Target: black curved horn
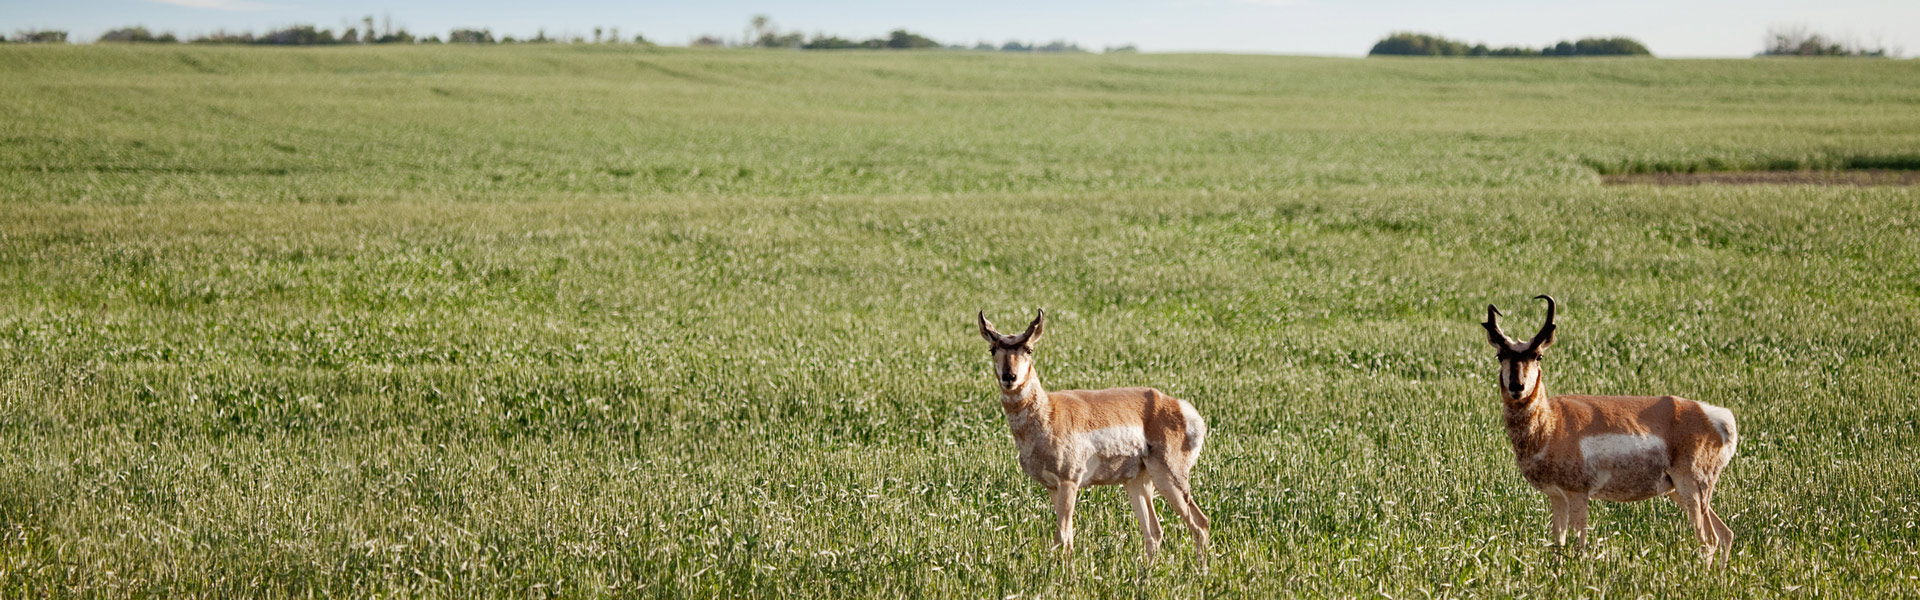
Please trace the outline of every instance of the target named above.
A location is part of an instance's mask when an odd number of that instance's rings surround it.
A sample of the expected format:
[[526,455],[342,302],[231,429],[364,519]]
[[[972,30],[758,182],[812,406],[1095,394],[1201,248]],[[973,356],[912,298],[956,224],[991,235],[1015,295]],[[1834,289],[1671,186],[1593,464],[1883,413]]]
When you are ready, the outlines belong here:
[[978,323],[981,336],[994,345],[1001,345],[1003,336],[997,331],[984,315],[983,309],[978,316]]
[[1044,310],[1037,309],[1036,316],[1025,331],[1017,337],[1017,344],[1031,344],[1037,341],[1037,338],[1041,336],[1044,330]]
[[1538,349],[1543,346],[1551,343],[1556,326],[1554,322],[1556,307],[1556,302],[1552,297],[1544,294],[1535,297],[1535,299],[1543,299],[1548,303],[1547,313],[1543,325],[1533,338],[1530,345]]
[[1497,318],[1502,315],[1494,305],[1489,304],[1487,308],[1487,320],[1482,323],[1488,334],[1490,343],[1503,349],[1510,345],[1511,340],[1499,327]]

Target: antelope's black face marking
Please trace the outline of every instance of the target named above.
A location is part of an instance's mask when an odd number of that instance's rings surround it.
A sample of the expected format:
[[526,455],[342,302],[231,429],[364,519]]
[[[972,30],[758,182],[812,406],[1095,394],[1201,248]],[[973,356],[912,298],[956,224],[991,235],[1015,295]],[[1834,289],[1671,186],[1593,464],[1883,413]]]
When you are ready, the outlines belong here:
[[1031,349],[1023,346],[1003,346],[997,345],[989,351],[994,363],[997,379],[1004,391],[1018,388],[1031,367]]
[[1500,365],[1500,384],[1509,397],[1517,399],[1527,397],[1538,382],[1541,354],[1531,348],[1519,350],[1505,350],[1498,353]]
[[1499,381],[1503,394],[1510,399],[1529,398],[1534,394],[1540,380],[1540,363],[1543,351],[1552,345],[1556,328],[1554,323],[1555,303],[1551,297],[1543,295],[1535,298],[1548,301],[1546,319],[1538,332],[1526,342],[1515,341],[1502,332],[1497,321],[1502,314],[1492,305],[1487,306],[1487,320],[1481,324],[1486,331],[1488,343],[1496,350],[1500,365]]
[[999,333],[985,317],[984,312],[979,315],[979,333],[990,345],[990,355],[993,361],[996,378],[1004,393],[1009,393],[1022,387],[1032,374],[1032,348],[1044,332],[1044,312],[1040,311],[1024,332],[1011,336]]

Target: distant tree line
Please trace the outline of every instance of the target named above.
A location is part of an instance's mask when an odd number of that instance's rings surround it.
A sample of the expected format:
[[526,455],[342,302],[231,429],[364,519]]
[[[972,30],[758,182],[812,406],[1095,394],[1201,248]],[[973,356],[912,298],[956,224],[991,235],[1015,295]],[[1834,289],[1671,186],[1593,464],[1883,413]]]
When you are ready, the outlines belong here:
[[[782,31],[775,27],[771,18],[765,15],[757,15],[749,21],[749,28],[740,42],[730,43],[718,36],[706,35],[693,40],[692,46],[723,47],[785,48],[807,50],[897,50],[938,49],[1019,52],[1088,52],[1076,43],[1060,40],[1044,43],[1010,41],[997,45],[982,41],[970,47],[962,44],[944,44],[929,37],[902,29],[894,30],[884,37],[856,40],[817,32],[810,36],[797,31]],[[1131,44],[1107,48],[1106,52],[1132,52],[1138,50]]]
[[[611,43],[653,44],[642,35],[623,38],[618,27],[593,27],[591,40],[583,36],[550,37],[543,28],[534,37],[497,36],[487,29],[453,29],[444,39],[436,35],[418,37],[404,27],[394,28],[390,22],[376,30],[373,15],[362,19],[362,27],[346,26],[337,31],[312,25],[293,25],[261,33],[220,31],[186,38],[170,32],[155,32],[143,26],[120,27],[103,33],[96,41],[110,43],[168,43],[266,45],[425,44]],[[945,44],[926,36],[899,28],[882,37],[856,40],[817,32],[810,36],[797,31],[780,31],[766,15],[757,15],[750,20],[746,35],[733,41],[709,34],[691,40],[690,45],[700,47],[786,48],[808,50],[909,50],[932,49],[1051,53],[1080,53],[1089,51],[1078,44],[1064,40],[1041,43],[1014,40],[995,45],[984,40],[973,45]],[[54,30],[20,31],[11,39],[0,35],[0,42],[37,43],[67,43],[67,32]],[[1107,53],[1137,52],[1137,47],[1129,44],[1104,48]]]
[[[591,36],[550,37],[543,28],[534,37],[518,39],[512,36],[497,36],[487,29],[453,29],[444,39],[436,35],[419,37],[402,27],[385,26],[376,30],[373,16],[363,18],[363,27],[346,27],[338,31],[311,25],[295,25],[260,33],[218,31],[185,39],[171,32],[157,33],[143,26],[122,27],[104,32],[96,41],[110,43],[172,43],[261,45],[423,44],[614,43],[653,44],[642,35],[623,38],[618,27],[594,27]],[[807,50],[906,50],[939,49],[1012,52],[1063,53],[1089,52],[1077,43],[1059,40],[1044,43],[1011,41],[996,45],[982,40],[974,45],[944,44],[926,36],[903,29],[892,30],[887,36],[858,40],[820,33],[810,35],[776,29],[768,16],[759,15],[750,20],[747,35],[733,42],[711,34],[694,39],[689,45],[701,47],[789,48]],[[66,43],[67,31],[20,31],[11,42]],[[1105,53],[1137,52],[1135,45],[1107,46]],[[0,36],[0,42],[10,41]]]
[[50,43],[63,44],[67,42],[68,32],[61,30],[25,30],[17,32],[11,39],[0,34],[0,43]]
[[1440,56],[1459,57],[1552,57],[1575,56],[1651,56],[1651,52],[1640,42],[1627,37],[1601,38],[1586,38],[1575,41],[1563,41],[1539,49],[1514,46],[1491,48],[1484,44],[1472,44],[1428,34],[1403,32],[1393,34],[1377,42],[1368,55]]
[[886,37],[856,41],[828,35],[817,35],[810,39],[802,39],[801,33],[769,34],[753,41],[752,46],[770,48],[794,48],[814,50],[869,49],[923,49],[940,48],[941,44],[927,37],[901,29],[896,29]]
[[103,42],[146,43],[178,43],[178,39],[173,33],[169,32],[156,35],[143,26],[136,26],[111,30],[101,35],[98,41]]
[[1768,32],[1765,49],[1758,56],[1828,56],[1851,57],[1888,57],[1897,54],[1883,45],[1868,46],[1852,41],[1842,42],[1810,31],[1804,26],[1773,27]]
[[[395,28],[388,24],[376,31],[372,15],[362,19],[363,28],[347,27],[340,32],[311,25],[295,25],[259,34],[248,32],[231,33],[220,31],[183,40],[171,32],[156,34],[141,25],[110,30],[102,35],[97,41],[119,43],[171,43],[281,45],[401,44],[426,44],[449,43],[480,44],[538,43],[587,43],[585,36],[562,38],[549,37],[543,28],[532,38],[518,39],[512,36],[496,36],[488,29],[454,29],[443,39],[436,35],[418,37],[403,27]],[[636,35],[629,39],[620,38],[619,27],[594,27],[592,43],[628,43],[652,45],[644,36]],[[35,41],[65,43],[66,32],[22,32],[21,38],[33,34]]]

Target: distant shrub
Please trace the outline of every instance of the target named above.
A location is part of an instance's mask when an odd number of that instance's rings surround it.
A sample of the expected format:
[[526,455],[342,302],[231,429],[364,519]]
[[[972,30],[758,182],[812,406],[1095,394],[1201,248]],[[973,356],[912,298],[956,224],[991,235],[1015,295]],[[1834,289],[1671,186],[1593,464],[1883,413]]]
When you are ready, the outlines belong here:
[[[1056,40],[1045,44],[1033,43],[1024,43],[1017,41],[1008,41],[998,49],[1003,52],[1077,53],[1087,51],[1076,43],[1063,40]],[[1127,51],[1109,47],[1108,51]],[[1131,48],[1130,44],[1121,48]]]
[[917,49],[940,48],[941,44],[927,37],[901,29],[891,31],[885,42],[885,47],[893,49]]
[[172,33],[163,33],[156,36],[143,26],[135,26],[110,30],[102,34],[97,40],[101,42],[130,43],[176,43],[180,40]]
[[447,43],[482,44],[492,44],[496,42],[489,30],[455,29],[448,35]]
[[11,42],[16,43],[43,43],[62,44],[67,43],[68,32],[60,30],[27,30],[18,32]]
[[189,39],[189,43],[200,44],[253,44],[256,38],[249,32],[229,33],[218,29],[215,32]]
[[1445,56],[1467,56],[1472,48],[1463,43],[1433,35],[1408,32],[1392,34],[1376,43],[1370,50],[1369,55]]
[[1623,37],[1612,38],[1585,38],[1574,42],[1575,55],[1590,56],[1605,56],[1609,55],[1626,56],[1652,56],[1650,50],[1641,43],[1634,39]]
[[253,43],[272,45],[326,45],[341,43],[331,30],[319,29],[310,25],[298,25],[270,32],[256,39]]
[[1069,42],[1064,40],[1056,40],[1046,44],[1033,47],[1033,51],[1038,52],[1085,52],[1085,50],[1076,43]]
[[691,41],[689,45],[693,47],[720,47],[725,45],[724,41],[715,36],[707,35],[703,35]]
[[1886,57],[1892,55],[1885,46],[1869,47],[1853,42],[1840,42],[1810,31],[1803,26],[1790,26],[1788,27],[1774,27],[1769,30],[1766,48],[1761,52],[1759,56],[1827,56],[1850,57]]
[[1640,42],[1626,37],[1602,38],[1586,38],[1576,41],[1564,41],[1539,49],[1520,47],[1490,48],[1483,43],[1470,46],[1463,42],[1428,34],[1403,32],[1390,35],[1376,43],[1368,55],[1438,56],[1503,57],[1584,56],[1651,56],[1651,52]]
[[869,46],[859,42],[829,35],[818,35],[804,44],[800,47],[808,50],[841,50],[880,47],[876,39],[873,45]]
[[1123,53],[1137,53],[1138,51],[1137,47],[1131,43],[1118,46],[1109,46],[1104,49],[1104,53],[1110,54]]
[[751,44],[756,47],[775,48],[802,48],[807,42],[803,34],[796,32],[783,33],[768,32],[763,34]]

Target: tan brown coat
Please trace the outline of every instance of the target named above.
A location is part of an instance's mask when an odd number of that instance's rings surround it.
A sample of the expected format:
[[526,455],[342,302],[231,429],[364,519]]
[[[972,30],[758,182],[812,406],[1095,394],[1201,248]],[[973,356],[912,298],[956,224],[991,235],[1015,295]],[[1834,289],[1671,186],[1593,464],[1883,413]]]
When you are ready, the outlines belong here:
[[1542,354],[1553,342],[1553,299],[1541,296],[1550,303],[1546,324],[1529,342],[1516,342],[1501,332],[1497,324],[1498,310],[1491,306],[1484,326],[1499,356],[1504,419],[1518,469],[1527,482],[1547,496],[1553,513],[1552,532],[1557,543],[1564,543],[1569,527],[1584,542],[1588,499],[1630,502],[1665,496],[1673,499],[1687,514],[1707,554],[1730,556],[1733,534],[1710,506],[1721,474],[1737,450],[1738,430],[1731,410],[1674,396],[1545,396],[1540,365]]
[[990,342],[1001,393],[1000,400],[1014,440],[1021,469],[1051,493],[1057,517],[1056,543],[1070,554],[1072,549],[1074,505],[1079,488],[1107,485],[1124,485],[1145,538],[1145,555],[1152,560],[1163,536],[1151,499],[1155,487],[1194,535],[1201,559],[1205,564],[1210,522],[1192,498],[1188,474],[1198,460],[1207,432],[1206,423],[1192,404],[1148,387],[1046,391],[1031,363],[1032,346],[1043,331],[1044,312],[1024,332],[1014,336],[1001,335],[980,315],[981,335]]

